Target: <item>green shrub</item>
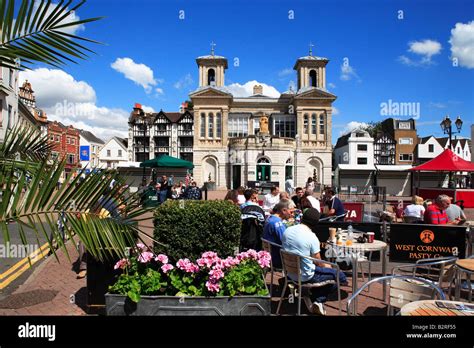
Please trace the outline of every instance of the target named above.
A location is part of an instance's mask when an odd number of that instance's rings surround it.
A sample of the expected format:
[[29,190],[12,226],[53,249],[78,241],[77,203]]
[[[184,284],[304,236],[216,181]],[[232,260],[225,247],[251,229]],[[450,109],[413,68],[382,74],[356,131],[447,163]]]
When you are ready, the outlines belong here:
[[233,255],[235,250],[239,245],[241,226],[241,216],[239,208],[227,201],[195,201],[191,200],[179,201],[168,200],[156,209],[154,215],[154,238],[159,242],[165,244],[166,248],[156,243],[155,247],[156,251],[165,253],[172,259],[176,261],[180,258],[198,259],[204,251],[216,251],[220,256]]

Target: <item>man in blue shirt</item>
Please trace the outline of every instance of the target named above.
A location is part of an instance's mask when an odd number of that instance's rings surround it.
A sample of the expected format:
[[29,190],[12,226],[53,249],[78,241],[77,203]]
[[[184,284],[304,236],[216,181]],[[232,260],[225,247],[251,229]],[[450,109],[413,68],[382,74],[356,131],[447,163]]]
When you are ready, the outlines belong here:
[[330,216],[339,216],[339,218],[335,221],[344,221],[344,217],[345,211],[344,206],[342,202],[339,198],[335,196],[335,190],[331,188],[327,188],[325,191],[325,195],[326,203],[325,203],[328,207],[329,210],[327,215]]
[[[320,214],[315,208],[307,208],[304,213],[301,224],[289,227],[282,236],[282,244],[283,250],[304,256],[308,256],[317,259],[321,259],[320,250],[320,243],[317,237],[312,231],[316,228],[319,221]],[[314,262],[308,259],[302,258],[300,266],[302,282],[308,282],[321,283],[327,281],[335,281],[337,272],[327,264]],[[325,315],[323,304],[326,301],[329,294],[337,289],[336,284],[332,283],[327,285],[312,289],[310,297],[302,295],[309,310],[314,313]],[[347,280],[345,274],[340,271],[339,280],[341,285],[347,285]],[[297,281],[297,274],[287,274],[292,279]]]
[[[286,225],[282,221],[289,218],[291,214],[289,208],[289,202],[281,201],[273,207],[274,214],[269,217],[266,222],[264,227],[263,238],[271,242],[281,245],[282,241],[283,234],[286,229]],[[272,245],[272,260],[273,266],[277,268],[281,268],[281,263],[280,248]]]

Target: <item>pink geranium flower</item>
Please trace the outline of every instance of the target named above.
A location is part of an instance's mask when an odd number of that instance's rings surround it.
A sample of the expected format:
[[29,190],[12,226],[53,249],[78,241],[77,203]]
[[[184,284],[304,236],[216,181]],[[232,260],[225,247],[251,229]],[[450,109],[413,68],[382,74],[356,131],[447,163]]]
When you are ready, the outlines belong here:
[[129,260],[124,258],[124,259],[119,260],[116,264],[115,263],[114,269],[123,269],[127,266],[130,265]]
[[224,272],[219,268],[217,268],[210,271],[209,274],[211,278],[216,280],[220,279],[224,277]]
[[153,253],[146,251],[140,254],[138,258],[138,261],[142,263],[146,263],[150,262],[153,258]]
[[162,270],[166,275],[166,273],[174,268],[173,265],[172,265],[168,263],[164,264],[161,268]]
[[158,261],[164,264],[167,264],[169,261],[167,256],[163,254],[159,254],[155,259],[155,261]]
[[265,258],[262,258],[257,261],[259,265],[262,269],[265,268],[271,267],[270,266],[270,260],[269,260]]
[[137,245],[137,249],[138,247],[140,250],[144,250],[146,248],[144,244],[142,243],[137,243],[136,247]]
[[206,286],[208,290],[208,291],[218,293],[220,289],[220,283],[214,280],[210,280],[206,282]]
[[263,251],[259,251],[257,255],[258,255],[258,259],[264,259],[271,260],[271,256],[269,252],[261,250]]

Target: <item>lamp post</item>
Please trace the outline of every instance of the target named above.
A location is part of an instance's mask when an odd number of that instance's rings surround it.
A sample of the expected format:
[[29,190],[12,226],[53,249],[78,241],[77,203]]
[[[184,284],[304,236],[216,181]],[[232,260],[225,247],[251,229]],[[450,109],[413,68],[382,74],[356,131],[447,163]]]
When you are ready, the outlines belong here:
[[[452,137],[453,131],[452,122],[449,116],[450,115],[446,115],[442,122],[440,124],[444,134],[448,134],[449,142],[449,149],[453,151],[452,144]],[[459,115],[454,123],[456,127],[456,131],[453,133],[460,133],[462,126],[463,122],[460,117]],[[455,188],[455,186],[453,182],[452,181],[452,172],[449,172],[449,178],[448,187]]]

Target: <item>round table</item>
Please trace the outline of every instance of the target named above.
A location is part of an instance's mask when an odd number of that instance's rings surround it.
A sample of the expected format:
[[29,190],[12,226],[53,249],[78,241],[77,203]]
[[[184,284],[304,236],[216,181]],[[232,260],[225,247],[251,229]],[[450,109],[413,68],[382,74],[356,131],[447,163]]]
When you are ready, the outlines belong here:
[[456,282],[455,299],[458,300],[460,299],[461,286],[462,280],[462,273],[467,273],[467,280],[469,295],[469,302],[473,301],[472,300],[472,294],[471,277],[474,272],[474,259],[460,259],[456,261]]
[[439,302],[448,304],[473,305],[471,304],[457,301],[437,300],[423,300],[411,302],[405,305],[401,308],[400,315],[405,316],[474,316],[474,311],[468,311],[453,309],[442,308],[437,306],[435,302]]
[[[373,243],[359,243],[355,241],[350,245],[345,245],[345,241],[343,245],[338,245],[332,241],[329,241],[328,244],[334,249],[336,253],[336,257],[340,257],[341,254],[350,257],[352,265],[352,292],[355,293],[358,289],[358,267],[359,257],[367,252],[381,251],[382,253],[381,257],[382,267],[382,276],[386,276],[386,259],[387,243],[379,240],[374,240]],[[386,296],[386,285],[384,281],[383,288],[383,299],[385,302]],[[371,256],[368,260],[369,266],[369,282],[370,280],[370,270]],[[357,299],[354,299],[354,311],[356,311]]]

